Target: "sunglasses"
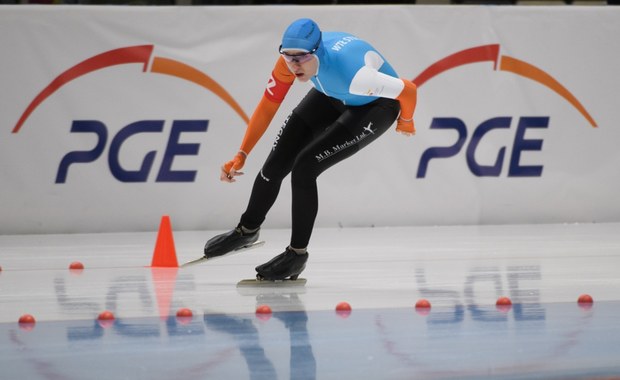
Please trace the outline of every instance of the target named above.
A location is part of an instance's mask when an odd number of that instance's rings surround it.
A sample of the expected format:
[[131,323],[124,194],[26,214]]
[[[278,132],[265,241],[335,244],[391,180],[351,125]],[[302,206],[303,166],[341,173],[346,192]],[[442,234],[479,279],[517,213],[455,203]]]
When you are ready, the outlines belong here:
[[293,54],[289,54],[282,50],[282,44],[279,48],[279,52],[283,57],[289,63],[293,62],[301,64],[307,62],[311,59],[313,55],[318,49],[320,45],[321,38],[320,37],[315,47],[311,50],[309,52]]

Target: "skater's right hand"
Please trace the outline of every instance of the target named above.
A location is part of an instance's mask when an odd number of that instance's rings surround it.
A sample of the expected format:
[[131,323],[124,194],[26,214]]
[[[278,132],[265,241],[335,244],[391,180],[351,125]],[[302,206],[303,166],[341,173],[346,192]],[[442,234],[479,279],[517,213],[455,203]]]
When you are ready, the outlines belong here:
[[220,180],[222,181],[231,183],[236,181],[234,177],[245,174],[239,171],[244,166],[245,160],[247,156],[244,151],[239,151],[232,160],[226,163],[221,167],[221,171]]

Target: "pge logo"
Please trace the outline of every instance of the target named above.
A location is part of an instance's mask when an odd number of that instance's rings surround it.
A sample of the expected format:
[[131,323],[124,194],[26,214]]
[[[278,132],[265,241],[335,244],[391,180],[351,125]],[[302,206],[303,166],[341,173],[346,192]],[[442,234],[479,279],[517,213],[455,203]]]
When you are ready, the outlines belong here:
[[[490,44],[463,50],[448,56],[432,64],[412,81],[419,87],[430,79],[446,71],[462,65],[481,62],[494,62],[494,70],[506,71],[535,81],[550,89],[570,103],[588,122],[593,127],[597,127],[596,122],[572,93],[550,75],[542,70],[528,63],[509,56],[499,55],[500,44]],[[492,165],[482,165],[476,161],[475,152],[481,141],[489,131],[496,129],[510,129],[513,117],[507,116],[493,118],[481,122],[474,130],[470,137],[465,123],[457,117],[436,117],[432,121],[429,129],[455,130],[458,134],[458,140],[451,146],[427,148],[422,154],[417,172],[417,178],[425,178],[430,161],[434,159],[455,157],[465,146],[466,161],[469,169],[476,176],[500,177],[503,168],[506,152],[506,147],[499,148],[495,161]],[[525,135],[527,130],[531,128],[548,128],[550,117],[520,117],[517,123],[511,155],[508,166],[508,177],[541,177],[543,169],[543,165],[524,165],[520,163],[521,154],[525,151],[542,151],[542,139],[526,139]]]
[[[249,119],[239,105],[224,88],[206,74],[184,63],[168,58],[152,56],[154,45],[142,45],[121,48],[105,52],[87,59],[70,68],[58,76],[35,97],[23,113],[11,132],[18,133],[31,114],[47,99],[63,86],[72,81],[87,74],[112,66],[128,64],[143,64],[143,72],[168,75],[194,83],[211,91],[232,108],[247,124]],[[152,168],[157,151],[151,151],[145,155],[138,170],[127,170],[120,165],[119,154],[124,143],[134,136],[145,133],[163,133],[165,120],[139,120],[122,127],[115,135],[108,139],[108,128],[103,122],[96,120],[73,120],[70,133],[93,133],[98,140],[93,150],[69,152],[60,160],[55,183],[66,183],[70,166],[77,163],[92,163],[101,157],[108,147],[108,165],[113,176],[118,180],[124,182],[146,182]],[[209,120],[173,120],[171,129],[158,173],[155,182],[194,182],[197,170],[172,170],[172,165],[175,157],[181,155],[197,155],[200,143],[179,143],[181,134],[191,132],[206,132]]]

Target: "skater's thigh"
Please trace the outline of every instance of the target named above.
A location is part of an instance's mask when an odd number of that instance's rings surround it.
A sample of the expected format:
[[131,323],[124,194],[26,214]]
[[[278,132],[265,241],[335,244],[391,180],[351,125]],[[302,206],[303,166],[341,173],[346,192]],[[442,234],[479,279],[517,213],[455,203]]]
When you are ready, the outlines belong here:
[[307,94],[293,111],[293,113],[299,116],[303,121],[312,131],[314,137],[318,136],[337,120],[346,111],[346,107],[340,101],[331,98],[313,88]]
[[301,177],[315,178],[325,170],[339,162],[353,155],[383,134],[392,125],[398,114],[399,109],[398,102],[390,99],[380,99],[368,105],[359,107],[348,107],[344,113],[317,138],[312,141],[298,156],[294,168],[294,176]]
[[294,162],[298,153],[312,137],[312,133],[310,129],[296,114],[293,113],[288,116],[275,139],[271,150],[262,168],[262,174],[268,178],[282,180],[291,170]]
[[373,102],[363,106],[355,107],[348,107],[346,111],[338,118],[337,122],[348,130],[351,135],[355,136],[360,149],[364,147],[375,140],[390,128],[396,119],[400,110],[398,101],[392,99],[380,98]]
[[283,124],[273,144],[272,149],[263,167],[263,173],[269,178],[276,177],[284,178],[291,170],[295,160],[300,152],[307,146],[341,115],[341,114],[327,97],[314,89],[313,88],[287,118]]
[[316,178],[324,171],[330,167],[356,153],[359,149],[359,145],[354,143],[355,139],[346,127],[336,122],[331,126],[320,137],[316,139],[299,154],[293,168],[292,175],[292,181],[293,185],[302,186],[312,186]]

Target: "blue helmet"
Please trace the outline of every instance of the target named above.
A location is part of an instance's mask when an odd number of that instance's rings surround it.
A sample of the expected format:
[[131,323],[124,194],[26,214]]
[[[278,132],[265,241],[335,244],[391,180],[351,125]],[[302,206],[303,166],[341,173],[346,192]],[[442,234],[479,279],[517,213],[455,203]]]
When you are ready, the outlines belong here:
[[321,40],[321,32],[318,25],[313,20],[306,18],[295,20],[292,24],[291,23],[285,31],[282,38],[281,50],[289,50],[287,49],[302,50],[308,52],[314,52],[319,48]]

